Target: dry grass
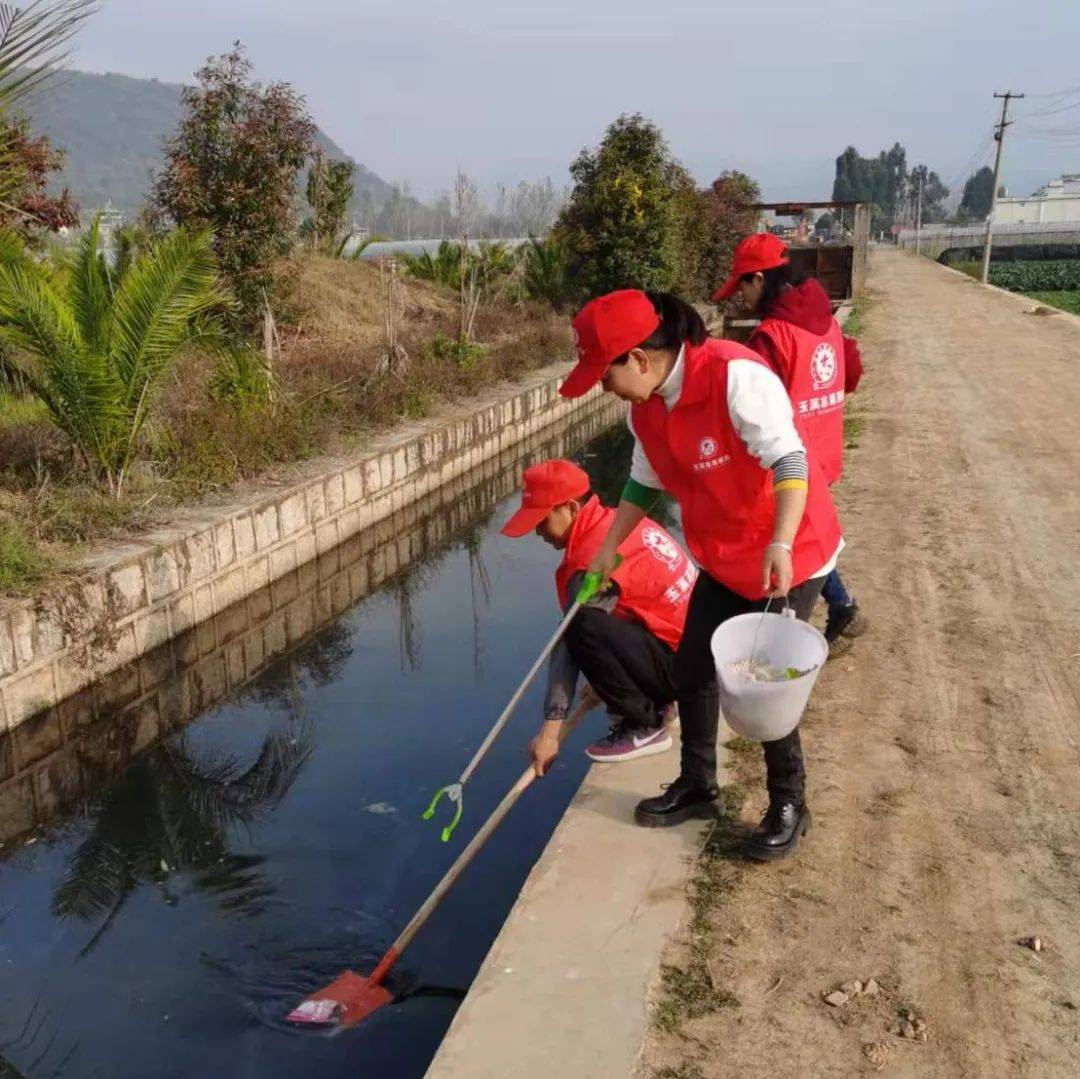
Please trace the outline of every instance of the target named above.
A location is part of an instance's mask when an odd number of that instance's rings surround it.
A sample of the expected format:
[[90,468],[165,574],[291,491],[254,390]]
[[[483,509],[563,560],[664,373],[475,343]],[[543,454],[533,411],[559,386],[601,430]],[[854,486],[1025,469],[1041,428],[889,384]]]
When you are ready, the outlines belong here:
[[[373,263],[348,261],[312,254],[301,259],[290,303],[290,325],[283,329],[282,335],[286,358],[300,361],[312,355],[362,363],[371,359],[382,340],[383,320],[379,269]],[[453,325],[457,317],[456,297],[449,291],[425,282],[402,278],[404,305],[402,330],[416,344]]]

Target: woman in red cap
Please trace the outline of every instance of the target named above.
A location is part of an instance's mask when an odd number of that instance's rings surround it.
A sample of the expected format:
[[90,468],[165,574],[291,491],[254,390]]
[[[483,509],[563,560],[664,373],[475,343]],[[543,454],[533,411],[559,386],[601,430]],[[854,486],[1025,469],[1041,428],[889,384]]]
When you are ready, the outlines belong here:
[[[772,233],[755,233],[744,238],[735,249],[731,274],[712,296],[715,301],[724,301],[738,292],[745,306],[763,319],[747,345],[767,360],[786,387],[793,404],[797,428],[811,455],[818,458],[830,486],[840,478],[844,443],[843,412],[845,395],[855,391],[863,369],[856,340],[844,336],[832,313],[831,301],[818,281],[791,266],[786,245]],[[829,609],[825,637],[831,644],[843,633],[857,633],[859,609],[835,569],[827,577],[822,592]]]
[[[664,712],[674,700],[674,654],[682,635],[690,592],[697,575],[697,569],[673,538],[655,522],[645,518],[620,547],[621,564],[611,574],[611,586],[588,602],[578,613],[550,658],[543,724],[529,749],[537,774],[543,776],[559,752],[559,731],[568,714],[580,673],[607,707],[611,721],[607,737],[587,747],[586,754],[594,760],[610,764],[670,750],[673,741],[664,726]],[[501,530],[502,534],[516,539],[533,532],[563,555],[554,577],[559,605],[566,612],[584,582],[585,571],[608,533],[615,511],[606,507],[591,493],[589,475],[570,460],[556,459],[530,466],[523,473],[522,505]]]
[[[758,355],[736,342],[708,338],[701,318],[688,304],[669,294],[622,290],[587,303],[573,323],[579,361],[559,391],[565,396],[578,397],[597,383],[631,404],[630,426],[636,440],[629,477],[607,536],[591,567],[610,573],[618,546],[640,522],[663,488],[679,501],[685,539],[701,570],[693,592],[674,668],[682,730],[681,774],[661,795],[639,802],[635,817],[641,826],[666,826],[716,813],[716,745],[719,705],[710,641],[716,626],[732,616],[764,608],[769,596],[786,596],[800,617],[807,617],[843,542],[825,477],[810,464],[794,425],[791,403],[783,384]],[[769,860],[789,855],[810,823],[798,728],[785,738],[763,744],[770,805],[745,850],[752,859]]]

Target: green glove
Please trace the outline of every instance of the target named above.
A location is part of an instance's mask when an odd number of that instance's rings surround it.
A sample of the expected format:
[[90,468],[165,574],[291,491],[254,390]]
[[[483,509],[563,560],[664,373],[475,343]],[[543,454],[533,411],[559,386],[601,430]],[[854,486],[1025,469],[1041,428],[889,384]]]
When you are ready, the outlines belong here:
[[[594,571],[586,574],[583,584],[575,599],[575,604],[584,605],[600,591],[603,578],[601,573]],[[617,553],[613,569],[617,569],[622,561],[622,556]]]

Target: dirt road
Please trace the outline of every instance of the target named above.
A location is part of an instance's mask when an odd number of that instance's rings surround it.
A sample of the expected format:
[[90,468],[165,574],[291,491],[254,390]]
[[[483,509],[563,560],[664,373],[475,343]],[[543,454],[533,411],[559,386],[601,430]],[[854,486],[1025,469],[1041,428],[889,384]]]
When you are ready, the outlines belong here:
[[[665,1079],[730,1076],[812,1079],[821,1076],[1076,1077],[1080,1070],[1080,324],[1064,315],[1037,317],[1026,306],[915,257],[877,250],[871,264],[872,303],[860,335],[868,372],[858,397],[863,427],[838,497],[849,545],[841,568],[872,622],[871,632],[828,666],[804,726],[815,825],[796,861],[771,867],[714,866],[713,892],[699,904],[708,928],[668,949],[677,975],[698,963],[718,1011],[683,1020],[701,993],[660,994],[682,1033],[655,1032],[646,1044],[638,1075]],[[883,988],[835,1009],[821,995],[847,980],[872,978]],[[755,755],[744,821],[756,820],[763,802]],[[925,1042],[895,1034],[903,1011],[924,1022]],[[1032,935],[1046,939],[1039,953],[1016,943]]]

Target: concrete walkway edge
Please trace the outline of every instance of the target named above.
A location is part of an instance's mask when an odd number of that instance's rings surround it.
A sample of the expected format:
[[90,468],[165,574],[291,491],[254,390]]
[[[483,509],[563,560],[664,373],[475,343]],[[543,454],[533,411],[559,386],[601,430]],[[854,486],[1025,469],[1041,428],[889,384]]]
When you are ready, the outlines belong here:
[[[462,1005],[427,1074],[427,1079],[542,1079],[555,1075],[575,1079],[619,1079],[632,1072],[651,1016],[649,999],[665,944],[679,926],[686,912],[685,882],[708,825],[695,820],[672,829],[642,829],[633,823],[634,804],[674,778],[678,768],[678,741],[670,752],[626,764],[593,766],[531,874]],[[528,797],[543,797],[541,784],[529,791],[516,812],[528,812]]]

